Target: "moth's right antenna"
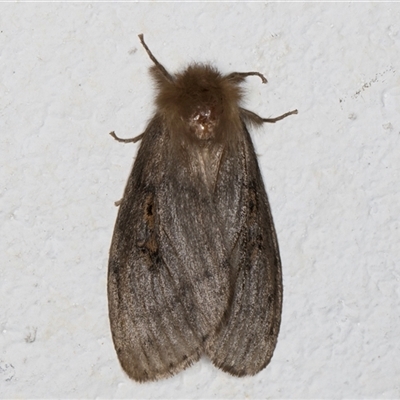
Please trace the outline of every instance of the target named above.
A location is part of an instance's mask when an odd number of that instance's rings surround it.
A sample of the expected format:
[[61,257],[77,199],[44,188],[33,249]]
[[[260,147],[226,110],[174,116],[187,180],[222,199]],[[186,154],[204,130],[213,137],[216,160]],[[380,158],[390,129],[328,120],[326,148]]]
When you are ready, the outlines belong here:
[[158,62],[158,61],[154,56],[146,44],[144,40],[144,36],[143,34],[139,34],[138,36],[143,46],[148,54],[150,58],[161,72],[168,81],[172,82],[173,80],[172,76],[170,75],[163,65]]

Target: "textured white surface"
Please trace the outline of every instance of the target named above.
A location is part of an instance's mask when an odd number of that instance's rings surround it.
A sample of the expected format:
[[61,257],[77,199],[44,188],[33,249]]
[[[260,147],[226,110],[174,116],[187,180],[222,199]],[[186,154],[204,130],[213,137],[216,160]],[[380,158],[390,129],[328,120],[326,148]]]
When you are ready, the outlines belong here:
[[[50,4],[6,3],[0,4],[0,183],[0,305],[0,397],[99,398],[400,398],[400,269],[400,158],[399,154],[400,122],[400,4],[392,3],[319,3],[188,3]],[[246,107],[268,118],[298,107],[299,115],[252,132],[271,204],[280,244],[284,276],[284,312],[278,345],[270,365],[255,377],[238,379],[215,369],[206,358],[172,379],[141,385],[129,380],[119,366],[109,331],[106,286],[108,251],[117,210],[113,202],[121,197],[137,147],[116,143],[107,133],[114,129],[120,136],[131,137],[142,132],[152,112],[152,90],[147,68],[152,65],[136,36],[144,32],[149,47],[171,73],[194,61],[211,61],[223,72],[257,70],[266,74],[269,85],[261,85],[258,78],[248,78]]]

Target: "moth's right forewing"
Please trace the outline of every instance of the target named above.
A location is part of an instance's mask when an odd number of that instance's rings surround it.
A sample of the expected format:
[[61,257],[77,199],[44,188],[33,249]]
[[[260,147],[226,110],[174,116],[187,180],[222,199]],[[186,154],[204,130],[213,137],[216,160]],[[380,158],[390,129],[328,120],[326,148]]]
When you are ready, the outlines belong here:
[[234,280],[231,302],[227,311],[226,318],[217,336],[207,344],[207,353],[214,364],[225,371],[237,376],[254,375],[262,369],[269,363],[276,345],[280,325],[282,301],[282,277],[278,243],[269,204],[254,150],[248,131],[244,125],[242,154],[245,160],[243,167],[245,178],[242,186],[241,207],[245,216],[241,223],[240,234],[230,259],[232,276]]

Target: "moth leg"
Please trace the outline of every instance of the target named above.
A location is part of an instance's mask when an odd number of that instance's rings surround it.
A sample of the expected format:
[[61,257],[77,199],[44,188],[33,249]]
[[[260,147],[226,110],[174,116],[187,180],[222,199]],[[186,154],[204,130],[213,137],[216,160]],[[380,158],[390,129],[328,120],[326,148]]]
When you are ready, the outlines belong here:
[[240,108],[240,112],[243,118],[255,124],[256,125],[260,125],[266,122],[269,123],[274,123],[294,114],[298,114],[298,110],[296,109],[274,118],[263,118],[253,112],[243,108]]
[[238,83],[243,81],[246,77],[251,76],[259,76],[262,81],[264,84],[268,82],[264,75],[258,72],[233,72],[227,76],[227,79]]
[[141,134],[133,138],[126,139],[120,138],[116,135],[114,131],[113,131],[109,133],[114,139],[120,142],[129,143],[133,142],[134,143],[135,143],[143,138],[144,133]]
[[[133,142],[134,143],[142,139],[144,134],[144,133],[141,134],[133,138],[128,139],[124,139],[120,138],[116,135],[114,131],[110,132],[110,134],[114,139],[120,142],[127,143]],[[123,200],[123,198],[122,198],[119,200],[114,202],[115,206],[118,207],[120,206]]]

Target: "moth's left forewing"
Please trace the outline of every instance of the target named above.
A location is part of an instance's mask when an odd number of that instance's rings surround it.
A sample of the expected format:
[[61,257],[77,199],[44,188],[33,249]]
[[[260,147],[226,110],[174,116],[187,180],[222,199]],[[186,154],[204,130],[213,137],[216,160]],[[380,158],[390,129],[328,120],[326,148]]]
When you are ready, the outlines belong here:
[[168,138],[160,116],[155,116],[146,130],[120,206],[110,252],[108,282],[109,313],[113,340],[122,367],[131,378],[141,382],[155,380],[170,376],[184,369],[198,360],[202,351],[202,346],[195,320],[186,310],[191,299],[182,295],[182,288],[185,283],[186,276],[176,280],[176,275],[170,273],[180,265],[168,265],[169,261],[165,255],[165,247],[161,217],[164,191],[162,181],[163,168],[168,157]]

